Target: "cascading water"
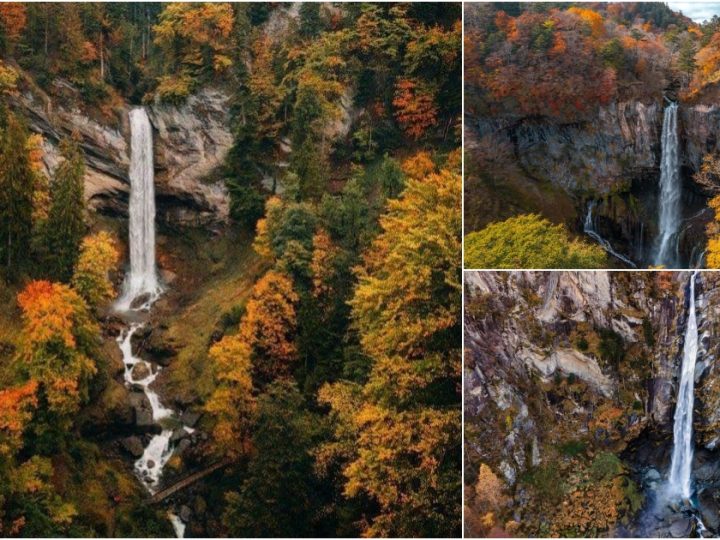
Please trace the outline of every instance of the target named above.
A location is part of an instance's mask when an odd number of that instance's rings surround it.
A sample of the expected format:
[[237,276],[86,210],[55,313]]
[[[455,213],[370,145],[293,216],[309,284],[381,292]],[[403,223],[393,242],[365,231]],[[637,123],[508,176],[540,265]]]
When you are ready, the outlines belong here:
[[631,260],[614,250],[610,242],[601,236],[595,229],[592,213],[595,205],[595,201],[590,201],[584,223],[584,232],[589,236],[599,243],[604,250],[616,258],[633,268],[638,268]]
[[659,206],[659,234],[656,247],[654,263],[657,266],[674,267],[676,262],[678,230],[681,222],[680,209],[681,186],[679,164],[679,149],[677,127],[677,103],[671,103],[665,110],[664,114],[661,147],[662,154],[661,159],[660,193]]
[[674,436],[670,475],[668,481],[668,494],[686,500],[690,499],[692,493],[691,476],[691,468],[693,456],[692,432],[694,395],[694,380],[695,368],[698,352],[698,331],[695,307],[695,282],[698,271],[694,271],[690,280],[690,285],[688,315],[685,334],[680,382],[674,419]]
[[[126,314],[149,311],[162,291],[158,281],[155,259],[155,210],[152,130],[145,108],[140,107],[130,111],[131,144],[129,223],[130,270],[124,282],[122,295],[115,305],[116,312]],[[145,448],[142,455],[134,464],[136,474],[151,493],[156,493],[165,466],[172,456],[174,449],[172,444],[173,430],[171,424],[181,425],[176,412],[163,406],[158,395],[151,387],[160,372],[159,367],[134,355],[132,349],[132,337],[144,324],[130,321],[126,330],[121,333],[117,339],[125,367],[124,377],[127,385],[142,388],[151,406],[153,420],[162,426],[161,432],[153,436]],[[178,537],[184,537],[185,523],[171,511],[168,516]],[[193,433],[191,428],[182,426],[189,433]]]
[[149,308],[161,291],[158,281],[155,259],[155,207],[154,184],[153,143],[151,125],[144,107],[138,107],[130,110],[131,146],[131,158],[129,174],[131,185],[129,208],[129,227],[130,271],[125,280],[122,294],[116,305],[117,311],[127,311],[134,300],[146,296],[143,308]]

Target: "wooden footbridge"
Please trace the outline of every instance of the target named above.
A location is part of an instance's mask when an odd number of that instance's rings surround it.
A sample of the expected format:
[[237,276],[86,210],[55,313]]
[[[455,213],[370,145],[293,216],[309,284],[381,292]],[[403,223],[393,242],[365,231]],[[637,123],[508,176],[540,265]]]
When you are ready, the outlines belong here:
[[191,474],[183,478],[170,486],[163,489],[154,494],[150,499],[150,504],[156,504],[161,502],[165,499],[182,490],[205,477],[233,462],[229,459],[224,459],[213,464],[197,472]]

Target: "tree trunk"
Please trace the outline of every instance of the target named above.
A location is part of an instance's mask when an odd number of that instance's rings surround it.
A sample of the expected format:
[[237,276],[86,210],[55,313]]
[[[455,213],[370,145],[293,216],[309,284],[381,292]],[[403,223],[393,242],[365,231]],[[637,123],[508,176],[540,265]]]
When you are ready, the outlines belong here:
[[105,77],[104,53],[103,46],[103,34],[101,29],[100,33],[99,42],[100,65],[100,75],[101,81],[104,81]]

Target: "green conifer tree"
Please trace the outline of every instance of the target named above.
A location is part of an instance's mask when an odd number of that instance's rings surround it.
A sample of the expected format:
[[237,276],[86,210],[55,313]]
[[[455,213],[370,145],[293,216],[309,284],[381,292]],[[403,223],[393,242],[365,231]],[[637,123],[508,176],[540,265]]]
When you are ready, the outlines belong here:
[[66,140],[61,143],[61,150],[64,160],[56,170],[52,187],[52,199],[45,233],[48,262],[48,267],[51,276],[55,279],[63,281],[69,280],[76,262],[79,255],[80,245],[85,232],[84,215],[84,162],[82,154],[77,141]]

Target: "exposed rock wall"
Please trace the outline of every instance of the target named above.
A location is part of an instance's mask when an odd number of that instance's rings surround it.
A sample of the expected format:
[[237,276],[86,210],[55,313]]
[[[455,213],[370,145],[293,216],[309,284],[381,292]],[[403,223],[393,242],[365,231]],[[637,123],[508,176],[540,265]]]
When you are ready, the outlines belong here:
[[639,175],[657,167],[660,148],[659,143],[663,112],[657,103],[645,104],[637,101],[616,103],[600,108],[594,121],[568,124],[559,124],[536,118],[510,119],[476,118],[473,123],[478,138],[489,135],[500,144],[512,144],[519,162],[530,177],[549,182],[572,193],[583,191],[599,194],[605,194],[613,190],[618,183],[627,183],[630,177]]
[[[149,104],[148,110],[154,130],[156,185],[160,218],[168,221],[193,224],[226,221],[229,213],[229,197],[223,182],[213,174],[223,162],[232,144],[232,135],[229,125],[229,96],[220,89],[204,88],[180,106]],[[58,145],[60,140],[73,134],[79,136],[86,160],[85,193],[90,207],[109,213],[126,214],[129,189],[128,171],[130,158],[128,113],[131,106],[125,103],[114,106],[109,119],[98,120],[82,108],[82,97],[70,84],[60,81],[53,82],[53,95],[63,96],[51,98],[26,78],[26,82],[14,100],[14,105],[28,120],[30,129],[44,136],[44,163],[49,174],[54,170],[60,159]]]
[[[512,144],[519,162],[531,177],[549,182],[570,192],[587,191],[601,195],[607,194],[619,183],[627,183],[629,179],[657,170],[660,157],[660,136],[663,118],[662,104],[630,101],[614,103],[599,108],[596,118],[591,121],[566,124],[557,123],[541,118],[478,118],[469,120],[477,139],[488,136],[502,144]],[[698,170],[706,153],[720,151],[720,104],[680,104],[679,127],[684,145],[681,152],[683,165],[693,171]]]
[[222,180],[211,176],[222,165],[234,141],[229,125],[229,95],[217,89],[206,88],[191,97],[181,106],[162,105],[158,103],[149,106],[149,115],[155,131],[156,186],[159,198],[177,202],[168,218],[179,221],[225,221],[229,214],[229,196]]
[[[481,461],[502,472],[509,486],[528,469],[530,447],[540,461],[557,458],[557,448],[565,442],[580,439],[618,452],[642,433],[652,432],[670,442],[686,318],[689,273],[575,272],[466,273],[465,402],[469,471]],[[701,335],[701,349],[696,375],[696,439],[699,445],[713,449],[720,439],[720,365],[717,361],[720,333],[720,277],[708,272],[700,275],[697,282],[699,327]],[[621,358],[610,358],[619,335],[622,347]]]
[[696,105],[681,105],[679,110],[680,114],[680,128],[683,134],[682,139],[685,144],[682,154],[684,165],[694,170],[698,170],[706,153],[720,151],[720,106],[713,104],[700,104]]

